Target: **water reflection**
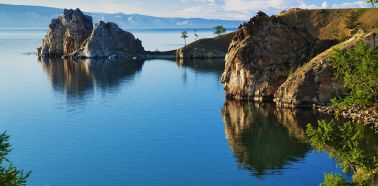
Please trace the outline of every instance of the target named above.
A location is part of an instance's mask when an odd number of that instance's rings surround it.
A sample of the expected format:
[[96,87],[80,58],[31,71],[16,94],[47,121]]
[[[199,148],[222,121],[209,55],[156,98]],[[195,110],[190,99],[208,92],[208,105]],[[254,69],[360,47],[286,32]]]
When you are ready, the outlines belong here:
[[210,73],[215,74],[219,76],[221,76],[223,72],[225,67],[225,63],[224,59],[181,59],[175,62],[180,68],[188,68],[192,69],[197,72],[202,73]]
[[224,120],[226,137],[230,146],[234,152],[240,167],[249,170],[257,177],[261,177],[268,173],[279,173],[291,163],[302,160],[310,149],[310,145],[303,141],[304,137],[304,131],[302,127],[295,124],[282,124],[277,118],[275,114],[273,105],[268,104],[260,105],[254,105],[254,103],[246,103],[230,101],[226,101],[222,111],[222,115]]
[[134,60],[126,61],[91,60],[87,59],[79,62],[75,61],[58,59],[45,58],[41,58],[41,63],[44,69],[52,83],[54,90],[64,92],[69,98],[82,99],[89,94],[93,93],[94,90],[105,91],[117,89],[121,83],[129,82],[134,79],[134,76],[141,71],[144,61],[138,61]]

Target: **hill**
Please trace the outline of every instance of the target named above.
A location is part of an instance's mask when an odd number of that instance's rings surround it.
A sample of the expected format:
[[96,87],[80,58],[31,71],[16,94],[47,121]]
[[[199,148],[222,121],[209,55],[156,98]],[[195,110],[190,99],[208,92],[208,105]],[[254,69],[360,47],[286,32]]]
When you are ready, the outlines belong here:
[[[85,14],[93,17],[93,22],[95,23],[104,20],[108,22],[115,22],[121,27],[133,28],[144,27],[157,27],[180,28],[210,28],[219,25],[223,25],[224,27],[233,28],[237,27],[242,21],[194,18],[172,18],[158,17],[136,14],[114,13],[114,14],[94,12],[85,12]],[[63,10],[59,8],[55,8],[39,6],[20,5],[0,4],[0,21],[1,23],[0,28],[47,28],[51,20],[52,19],[59,16]]]
[[362,27],[367,31],[378,30],[378,8],[356,8],[354,9],[328,9],[306,10],[302,10],[290,11],[277,16],[283,17],[290,23],[294,25],[300,25],[305,26],[310,33],[314,36],[320,39],[332,39],[345,40],[348,36],[350,31],[346,26],[345,22],[347,18],[352,12],[356,12],[359,16],[359,20],[363,25]]

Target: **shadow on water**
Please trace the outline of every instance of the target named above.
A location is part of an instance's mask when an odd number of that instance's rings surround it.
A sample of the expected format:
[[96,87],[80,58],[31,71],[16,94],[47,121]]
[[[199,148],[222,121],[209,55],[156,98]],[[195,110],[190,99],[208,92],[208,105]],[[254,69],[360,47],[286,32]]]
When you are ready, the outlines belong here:
[[94,90],[105,91],[113,91],[118,89],[121,84],[130,82],[134,79],[136,74],[141,71],[144,63],[144,61],[138,61],[134,60],[126,61],[93,60],[87,59],[79,62],[70,60],[43,58],[42,57],[40,61],[51,82],[54,89],[59,92],[64,92],[69,99],[79,100],[83,100],[88,94],[92,94]]
[[191,69],[196,72],[205,74],[209,74],[208,73],[217,75],[219,77],[223,74],[225,66],[225,62],[224,59],[189,59],[185,60],[181,59],[182,60],[177,60],[176,63],[179,68],[187,68]]

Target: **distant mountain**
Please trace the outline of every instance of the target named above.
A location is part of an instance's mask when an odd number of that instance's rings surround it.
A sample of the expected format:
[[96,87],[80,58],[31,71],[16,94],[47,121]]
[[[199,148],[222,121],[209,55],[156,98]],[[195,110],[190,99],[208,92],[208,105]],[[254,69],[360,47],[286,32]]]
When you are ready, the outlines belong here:
[[[121,27],[131,28],[140,27],[158,27],[181,28],[207,28],[219,25],[229,28],[236,28],[243,22],[241,21],[210,19],[194,18],[169,18],[149,16],[137,14],[131,14],[117,13],[113,14],[92,12],[85,12],[85,14],[92,16],[95,23],[101,20],[109,21],[117,23]],[[54,8],[38,6],[18,5],[0,4],[0,28],[46,28],[52,19],[62,14],[63,10],[59,8]]]

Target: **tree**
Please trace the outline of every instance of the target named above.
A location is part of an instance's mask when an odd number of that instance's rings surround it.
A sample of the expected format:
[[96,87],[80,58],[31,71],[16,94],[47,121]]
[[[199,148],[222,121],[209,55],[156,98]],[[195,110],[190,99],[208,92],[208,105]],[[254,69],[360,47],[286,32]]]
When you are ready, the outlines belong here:
[[[18,169],[7,159],[7,155],[12,151],[11,146],[9,143],[9,137],[5,132],[1,134],[0,135],[0,185],[11,186],[15,186],[26,185],[26,179],[30,176],[31,172],[24,173],[24,171]],[[5,162],[8,165],[4,165]]]
[[368,106],[374,104],[378,102],[378,80],[377,76],[378,72],[378,51],[371,48],[367,45],[361,42],[353,48],[342,51],[338,50],[333,54],[331,55],[330,60],[335,70],[335,76],[343,79],[344,85],[349,91],[347,94],[340,98],[335,98],[331,100],[333,104],[338,107],[345,108],[349,106],[363,105]]
[[186,39],[189,37],[187,31],[186,30],[182,32],[181,33],[181,38],[184,39],[185,45],[186,48]]
[[217,26],[213,28],[215,29],[214,34],[217,34],[219,36],[227,31],[226,30],[223,26]]
[[367,2],[371,4],[372,8],[375,8],[376,7],[375,4],[378,3],[378,0],[368,0]]
[[348,17],[347,15],[347,18],[345,22],[347,28],[350,29],[356,30],[360,28],[361,28],[362,24],[359,20],[359,14],[357,12],[353,11]]
[[199,35],[197,34],[198,30],[195,29],[194,32],[195,40],[197,40]]

